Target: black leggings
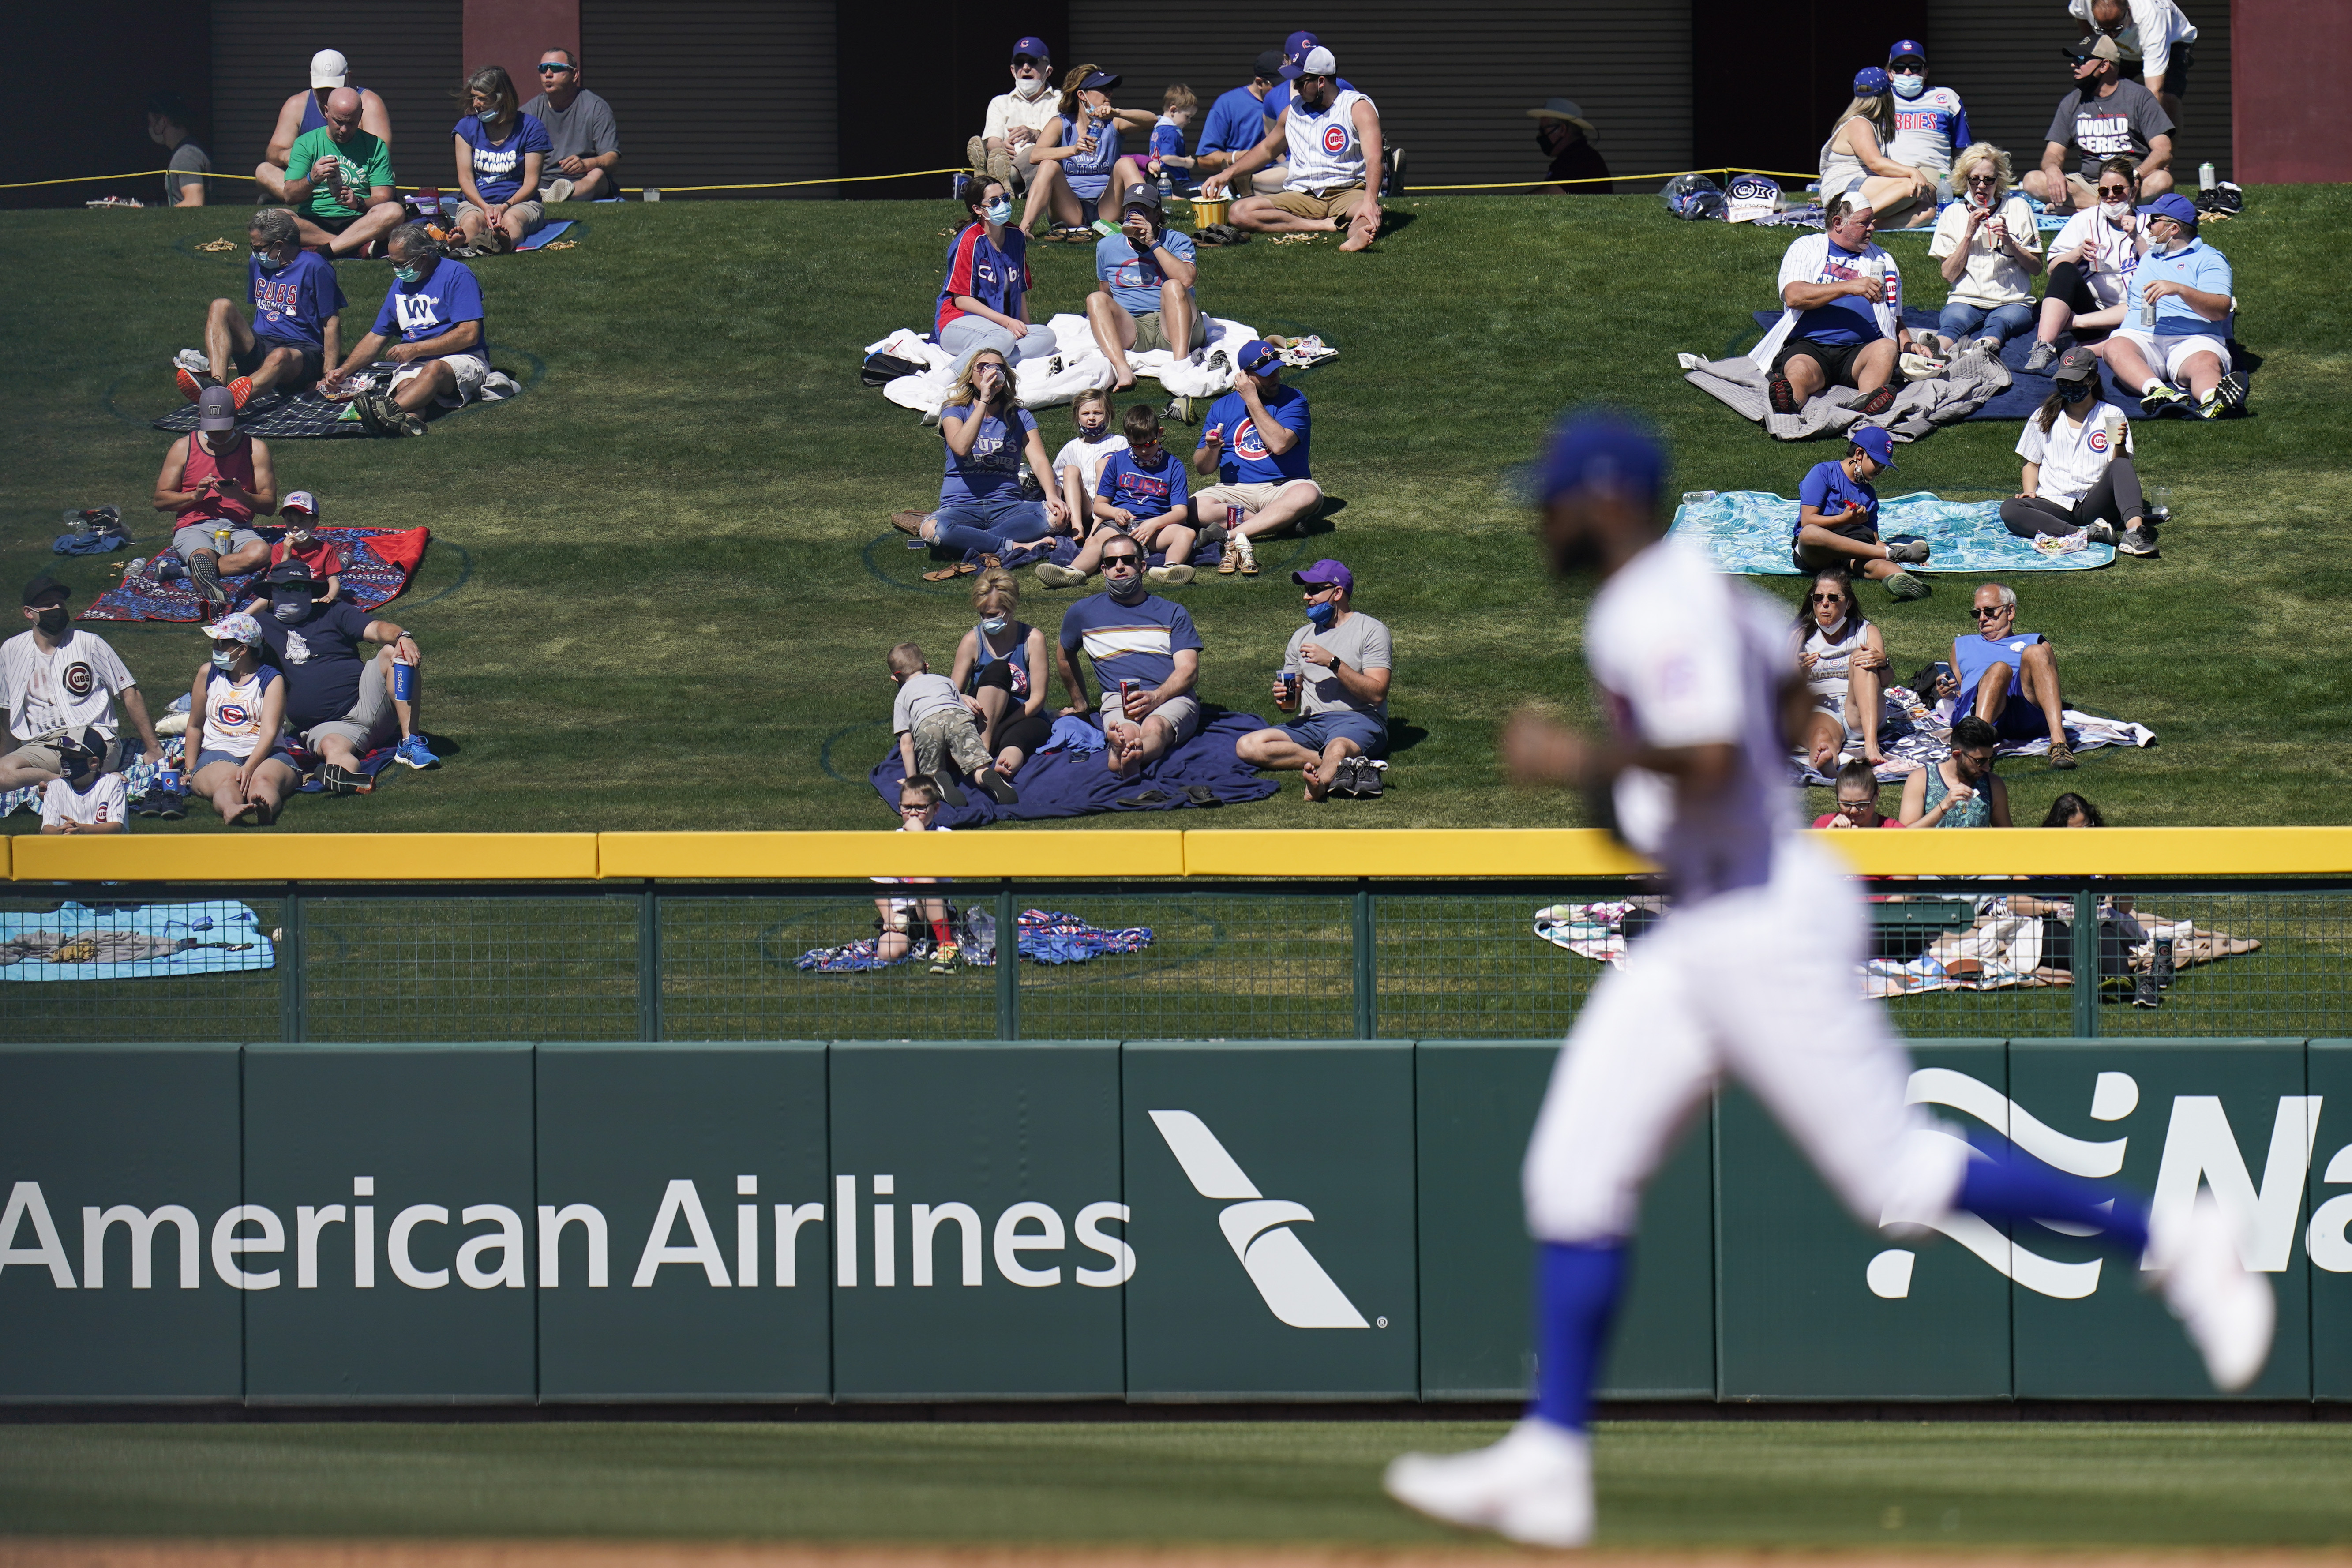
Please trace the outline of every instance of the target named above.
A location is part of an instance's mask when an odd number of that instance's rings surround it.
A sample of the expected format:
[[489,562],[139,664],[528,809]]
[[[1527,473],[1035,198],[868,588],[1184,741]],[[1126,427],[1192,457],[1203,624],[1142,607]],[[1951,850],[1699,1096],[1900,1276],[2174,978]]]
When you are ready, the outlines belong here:
[[[1007,748],[1019,748],[1026,756],[1032,755],[1050,739],[1053,721],[1042,712],[1031,714],[1021,712],[1017,699],[1004,720],[1000,722],[995,738],[995,750],[999,752]],[[996,659],[979,671],[972,683],[974,691],[991,686],[1005,690],[1010,698],[1013,691],[1012,666],[1008,660]]]
[[2064,535],[2101,518],[2120,526],[2145,515],[2141,487],[2128,457],[2118,456],[2113,459],[2096,484],[2070,509],[2042,499],[2013,499],[2001,503],[2000,519],[2012,534],[2030,539],[2038,535]]
[[2049,271],[2045,299],[2060,299],[2077,314],[2090,313],[2100,308],[2085,275],[2077,263],[2064,262],[2053,266]]

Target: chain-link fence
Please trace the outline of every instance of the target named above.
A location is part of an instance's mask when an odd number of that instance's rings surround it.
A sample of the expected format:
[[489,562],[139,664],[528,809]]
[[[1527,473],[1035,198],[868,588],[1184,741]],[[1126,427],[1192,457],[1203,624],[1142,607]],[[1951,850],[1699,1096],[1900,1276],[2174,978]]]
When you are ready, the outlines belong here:
[[[1591,984],[1662,916],[1663,900],[1622,879],[1212,883],[1162,881],[967,881],[939,889],[959,955],[940,963],[927,906],[907,910],[904,954],[877,948],[882,900],[914,893],[869,883],[304,886],[93,885],[0,897],[0,1035],[21,1041],[264,1040],[365,1041],[1125,1038],[1553,1037],[1568,1028]],[[1871,883],[1872,956],[1854,977],[1906,1034],[1923,1037],[2347,1036],[2352,1026],[2352,879],[2173,879]],[[149,932],[144,944],[110,945],[106,932]],[[1016,931],[1020,963],[996,963]]]

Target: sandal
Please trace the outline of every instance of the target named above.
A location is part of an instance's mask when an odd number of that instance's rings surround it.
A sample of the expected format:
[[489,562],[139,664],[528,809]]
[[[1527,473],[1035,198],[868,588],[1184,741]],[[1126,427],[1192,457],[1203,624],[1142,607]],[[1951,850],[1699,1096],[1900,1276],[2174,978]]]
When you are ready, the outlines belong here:
[[1118,805],[1139,809],[1154,807],[1170,804],[1173,798],[1161,790],[1154,786],[1130,795],[1117,797],[1114,803]]
[[1232,575],[1239,570],[1239,555],[1229,548],[1222,555],[1216,570],[1220,575]]
[[926,582],[943,582],[976,573],[979,569],[977,564],[970,563],[957,563],[947,566],[921,574],[922,580]]
[[1209,807],[1218,805],[1220,802],[1213,790],[1207,785],[1195,784],[1183,786],[1183,794],[1193,806]]
[[2062,741],[2051,743],[2048,754],[2049,766],[2053,770],[2066,771],[2075,769],[2079,764],[2071,748]]

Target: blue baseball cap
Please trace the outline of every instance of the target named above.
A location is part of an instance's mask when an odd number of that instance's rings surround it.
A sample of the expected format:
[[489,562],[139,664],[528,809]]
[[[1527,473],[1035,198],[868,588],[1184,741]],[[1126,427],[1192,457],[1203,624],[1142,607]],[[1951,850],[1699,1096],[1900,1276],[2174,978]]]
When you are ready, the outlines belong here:
[[2145,216],[2165,216],[2194,229],[2199,223],[2199,214],[2194,205],[2185,196],[2169,192],[2158,196],[2153,201],[2139,207],[2139,213]]
[[1012,58],[1015,62],[1025,57],[1041,61],[1050,61],[1051,56],[1049,49],[1043,39],[1035,37],[1024,37],[1016,40],[1012,51]]
[[1890,66],[1898,59],[1906,58],[1916,58],[1924,65],[1927,58],[1924,47],[1918,40],[1906,38],[1896,41],[1890,48],[1886,61]]
[[1243,344],[1234,359],[1235,365],[1243,372],[1253,374],[1263,374],[1269,365],[1279,370],[1283,350],[1261,339],[1253,339]]
[[1856,97],[1868,97],[1887,94],[1892,89],[1891,79],[1885,70],[1877,67],[1869,67],[1858,72],[1853,79],[1853,91]]
[[1286,58],[1294,61],[1302,57],[1307,50],[1319,44],[1319,37],[1312,32],[1303,30],[1292,32],[1286,38],[1282,51]]
[[1893,469],[1897,466],[1892,457],[1895,440],[1889,430],[1875,426],[1862,426],[1854,428],[1848,435],[1853,444],[1886,468]]
[[1607,408],[1591,408],[1570,415],[1559,426],[1541,467],[1540,500],[1547,504],[1571,491],[1588,489],[1630,492],[1645,503],[1654,503],[1664,488],[1666,468],[1666,449],[1649,427],[1625,413]]
[[1099,70],[1089,74],[1079,82],[1079,90],[1107,90],[1120,86],[1124,79],[1118,74]]

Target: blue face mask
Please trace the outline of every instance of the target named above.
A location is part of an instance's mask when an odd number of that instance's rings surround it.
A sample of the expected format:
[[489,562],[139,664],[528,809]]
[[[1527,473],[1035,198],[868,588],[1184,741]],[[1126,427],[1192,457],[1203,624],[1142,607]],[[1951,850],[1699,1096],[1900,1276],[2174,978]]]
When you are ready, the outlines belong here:
[[396,279],[403,283],[415,283],[420,280],[424,275],[420,268],[395,265],[393,270]]
[[1003,616],[994,616],[982,618],[979,624],[982,629],[990,636],[1000,635],[1009,626],[1009,618]]
[[1307,606],[1307,611],[1309,621],[1318,629],[1328,629],[1336,618],[1337,605],[1329,601],[1321,601]]
[[216,647],[211,654],[211,660],[215,667],[224,671],[231,669],[235,661],[235,655],[233,650]]
[[1012,215],[1012,204],[1008,198],[986,205],[982,209],[984,216],[989,223],[1000,226],[1009,221]]
[[289,263],[279,258],[272,252],[258,250],[252,252],[252,258],[264,273],[273,274],[282,268]]

